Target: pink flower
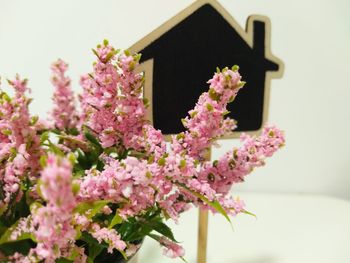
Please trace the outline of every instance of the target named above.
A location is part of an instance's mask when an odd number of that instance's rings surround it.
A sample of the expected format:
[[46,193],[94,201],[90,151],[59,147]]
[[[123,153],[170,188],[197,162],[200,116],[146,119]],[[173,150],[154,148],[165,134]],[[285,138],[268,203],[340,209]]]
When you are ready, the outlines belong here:
[[163,254],[168,257],[172,258],[183,257],[185,253],[185,250],[179,245],[164,237],[162,237],[159,239],[159,243],[163,246],[164,246]]
[[27,84],[28,80],[27,79],[23,79],[23,80],[18,76],[20,75],[16,75],[15,79],[13,80],[9,80],[9,84],[15,89],[15,95],[17,98],[21,97],[26,93],[24,92],[29,91],[30,93],[30,89],[28,89]]
[[126,244],[125,242],[121,240],[120,236],[115,229],[102,228],[97,224],[93,224],[92,227],[92,236],[100,243],[103,241],[109,244],[108,251],[109,253],[113,253],[113,249],[118,249],[116,250],[122,251],[126,248]]

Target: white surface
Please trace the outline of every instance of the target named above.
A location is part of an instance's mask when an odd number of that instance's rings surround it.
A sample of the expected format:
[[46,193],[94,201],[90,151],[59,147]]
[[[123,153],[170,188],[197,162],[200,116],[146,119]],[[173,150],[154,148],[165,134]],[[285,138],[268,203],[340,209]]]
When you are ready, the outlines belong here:
[[[272,52],[283,60],[286,66],[284,79],[272,81],[270,111],[269,121],[286,130],[287,146],[270,161],[264,169],[256,171],[255,176],[250,178],[238,189],[243,190],[285,192],[304,192],[330,194],[350,198],[349,152],[350,142],[347,138],[350,133],[350,108],[348,104],[350,90],[348,77],[350,73],[350,21],[348,13],[350,9],[350,1],[346,0],[300,0],[290,1],[268,0],[220,0],[219,2],[233,15],[243,28],[248,15],[258,13],[270,17],[272,24]],[[135,1],[107,0],[103,1],[81,0],[37,0],[33,1],[19,0],[0,0],[0,75],[10,79],[17,72],[26,77],[29,77],[34,99],[32,111],[43,116],[49,109],[52,90],[49,80],[49,64],[59,56],[70,63],[70,72],[75,90],[79,90],[77,76],[90,71],[93,57],[90,49],[106,37],[116,47],[127,48],[193,2],[189,0],[166,1],[162,0]],[[214,152],[216,157],[233,143],[225,141],[223,150]]]
[[[216,215],[209,217],[209,238],[207,263],[345,263],[350,262],[350,201],[323,196],[312,195],[266,194],[241,193],[240,197],[246,201],[249,210],[257,214],[257,219],[247,215],[240,215],[233,219],[234,232],[222,216]],[[174,226],[175,237],[182,241],[186,251],[186,260],[190,263],[196,263],[197,214],[197,210],[193,209],[190,213],[184,215],[179,226]],[[179,259],[172,260],[161,255],[161,248],[152,240],[147,240],[140,250],[139,263],[152,263],[183,262]]]

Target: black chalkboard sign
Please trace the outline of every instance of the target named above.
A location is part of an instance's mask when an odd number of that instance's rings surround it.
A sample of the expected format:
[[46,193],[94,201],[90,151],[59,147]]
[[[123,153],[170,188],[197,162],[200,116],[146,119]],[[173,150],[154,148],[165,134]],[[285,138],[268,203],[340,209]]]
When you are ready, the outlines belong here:
[[252,16],[248,18],[246,32],[241,28],[222,6],[215,1],[208,0],[196,2],[130,48],[134,52],[142,53],[141,61],[146,72],[146,97],[151,98],[151,116],[154,126],[165,134],[174,134],[184,130],[181,121],[194,106],[200,94],[208,90],[206,81],[210,79],[217,66],[221,68],[239,64],[240,72],[247,84],[240,92],[235,101],[229,106],[230,116],[238,121],[238,131],[258,131],[266,120],[267,116],[270,80],[273,77],[281,77],[283,70],[283,63],[270,53],[270,23],[267,17],[259,16]]

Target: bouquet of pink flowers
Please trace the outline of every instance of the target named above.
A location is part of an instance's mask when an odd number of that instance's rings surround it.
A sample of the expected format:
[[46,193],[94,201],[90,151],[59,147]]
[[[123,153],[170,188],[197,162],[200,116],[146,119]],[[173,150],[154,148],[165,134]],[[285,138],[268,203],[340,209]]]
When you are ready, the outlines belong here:
[[227,104],[232,102],[244,84],[238,71],[238,67],[218,69],[209,83],[209,91],[202,94],[194,108],[183,121],[186,131],[173,136],[168,146],[160,130],[156,130],[145,117],[148,101],[142,98],[144,75],[136,71],[140,55],[114,49],[105,41],[94,50],[97,59],[92,72],[81,78],[82,93],[79,97],[80,107],[78,111],[70,85],[70,79],[65,74],[68,65],[60,59],[52,65],[52,83],[55,88],[50,119],[46,122],[29,114],[28,107],[31,101],[26,95],[28,82],[17,77],[7,82],[15,89],[12,97],[0,89],[0,262],[103,262],[110,255],[129,258],[136,252],[143,238],[147,236],[157,241],[164,249],[164,254],[170,257],[183,257],[185,251],[177,242],[170,228],[165,224],[166,220],[178,220],[181,213],[194,206],[220,213],[227,218],[242,213],[247,213],[243,201],[231,197],[230,190],[233,184],[241,182],[255,167],[262,166],[265,158],[270,156],[285,143],[282,132],[273,126],[265,127],[259,137],[253,137],[246,134],[241,135],[242,146],[226,153],[219,159],[212,162],[204,158],[215,140],[232,132],[236,125],[235,121],[225,117]]

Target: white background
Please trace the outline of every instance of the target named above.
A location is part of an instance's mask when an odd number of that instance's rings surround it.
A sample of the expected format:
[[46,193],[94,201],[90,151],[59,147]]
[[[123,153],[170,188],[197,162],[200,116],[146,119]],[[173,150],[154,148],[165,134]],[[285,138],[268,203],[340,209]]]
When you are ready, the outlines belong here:
[[[287,146],[267,163],[266,167],[256,172],[237,190],[328,194],[350,199],[350,142],[349,138],[350,124],[350,87],[349,83],[350,69],[350,19],[348,15],[350,4],[348,0],[289,1],[267,0],[221,0],[220,2],[243,28],[248,15],[261,14],[270,17],[272,24],[272,52],[284,61],[286,67],[283,79],[272,81],[269,121],[286,130]],[[91,48],[106,37],[117,48],[127,48],[193,2],[189,0],[166,1],[162,0],[132,1],[114,1],[62,0],[58,1],[38,0],[27,1],[11,0],[0,0],[0,75],[6,78],[12,78],[16,72],[29,79],[33,97],[32,112],[44,116],[50,107],[52,90],[49,80],[49,66],[52,61],[59,57],[69,62],[74,89],[79,92],[78,80],[79,75],[90,71],[93,58]],[[233,141],[224,141],[221,151],[228,150]],[[220,156],[216,149],[214,156]]]

